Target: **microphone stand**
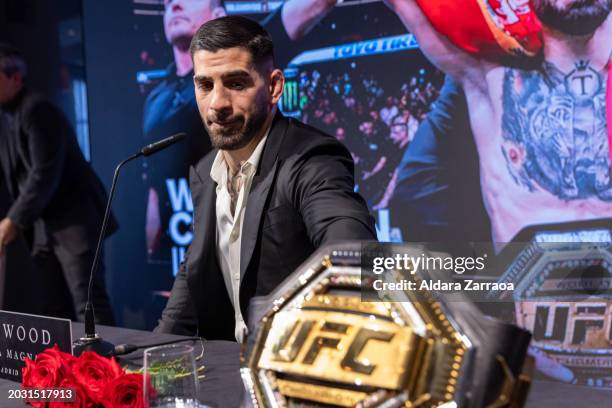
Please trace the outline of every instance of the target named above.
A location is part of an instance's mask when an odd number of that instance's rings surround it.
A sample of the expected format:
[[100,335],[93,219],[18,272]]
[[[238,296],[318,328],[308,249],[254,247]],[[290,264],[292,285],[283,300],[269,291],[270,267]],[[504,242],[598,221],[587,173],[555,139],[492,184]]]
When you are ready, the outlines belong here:
[[99,263],[99,259],[103,242],[105,238],[113,198],[120,170],[127,163],[143,155],[142,151],[129,157],[118,164],[115,170],[105,211],[102,225],[92,266],[90,276],[87,301],[85,311],[85,336],[80,338],[73,343],[73,354],[78,356],[85,351],[92,351],[103,356],[109,356],[113,355],[116,345],[104,340],[96,333],[94,308],[91,300],[92,296],[92,291],[95,274]]
[[95,325],[95,315],[93,305],[91,300],[94,278],[98,267],[101,249],[105,237],[113,199],[119,174],[122,167],[127,163],[141,156],[149,156],[178,142],[186,137],[186,133],[182,132],[145,146],[137,153],[129,157],[118,164],[115,170],[107,203],[100,233],[94,258],[90,274],[85,312],[85,336],[80,338],[73,343],[73,354],[79,355],[86,351],[92,351],[103,356],[112,356],[115,352],[115,345],[102,339],[96,332]]

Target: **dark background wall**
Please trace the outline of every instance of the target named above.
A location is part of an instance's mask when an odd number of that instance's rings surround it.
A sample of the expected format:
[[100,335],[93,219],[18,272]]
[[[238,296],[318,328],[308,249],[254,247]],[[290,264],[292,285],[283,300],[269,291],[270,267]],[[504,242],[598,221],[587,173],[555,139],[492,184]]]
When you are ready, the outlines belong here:
[[[0,41],[9,43],[20,50],[28,65],[27,85],[44,94],[58,105],[72,122],[74,127],[79,129],[84,141],[83,147],[87,156],[89,152],[86,123],[86,107],[75,100],[75,85],[81,96],[84,91],[85,75],[81,26],[82,16],[80,0],[0,0]],[[12,271],[6,275],[3,303],[3,309],[30,312],[35,294],[32,290],[33,273],[26,245],[22,240],[17,240],[9,248],[10,256],[7,256],[7,270]],[[9,205],[7,192],[3,184],[3,177],[0,177],[0,219],[7,212]]]
[[0,0],[0,41],[5,41],[10,43],[21,50],[28,64],[28,81],[29,85],[53,99],[64,107],[67,114],[70,118],[74,117],[73,109],[68,100],[71,94],[71,79],[84,76],[83,46],[81,34],[81,0],[49,0],[45,1],[29,0]]

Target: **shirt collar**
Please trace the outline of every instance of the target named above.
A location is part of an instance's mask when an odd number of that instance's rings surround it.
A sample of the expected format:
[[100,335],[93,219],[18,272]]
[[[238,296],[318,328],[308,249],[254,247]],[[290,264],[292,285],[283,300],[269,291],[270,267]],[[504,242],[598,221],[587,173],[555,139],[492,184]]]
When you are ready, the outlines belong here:
[[[219,148],[213,162],[210,173],[211,178],[218,184],[222,184],[224,176],[227,174],[227,165],[221,150]],[[267,138],[269,134],[271,127],[269,127],[264,136],[259,142],[247,161],[243,163],[241,169],[245,168],[245,165],[256,170],[259,164]]]

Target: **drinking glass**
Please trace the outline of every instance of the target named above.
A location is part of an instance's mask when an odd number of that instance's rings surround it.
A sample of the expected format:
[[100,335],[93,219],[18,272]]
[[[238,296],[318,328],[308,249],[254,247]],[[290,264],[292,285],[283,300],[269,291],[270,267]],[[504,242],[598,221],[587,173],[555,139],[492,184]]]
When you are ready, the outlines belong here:
[[144,351],[144,407],[149,408],[198,408],[198,380],[193,347],[188,345],[169,345],[149,348]]

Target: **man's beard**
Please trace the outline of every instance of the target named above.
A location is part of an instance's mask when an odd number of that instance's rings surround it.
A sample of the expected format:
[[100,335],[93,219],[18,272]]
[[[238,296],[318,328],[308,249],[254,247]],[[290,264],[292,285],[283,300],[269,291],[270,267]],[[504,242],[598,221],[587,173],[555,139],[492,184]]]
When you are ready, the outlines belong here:
[[255,111],[249,119],[245,121],[245,117],[241,115],[230,119],[236,122],[236,125],[228,129],[220,129],[214,130],[208,125],[206,119],[204,123],[207,130],[213,147],[218,149],[229,150],[236,150],[245,147],[257,134],[262,128],[268,116],[269,111],[266,108],[267,105],[258,103]]
[[544,25],[551,28],[569,35],[580,36],[591,34],[604,22],[612,9],[612,0],[576,0],[571,3],[562,9],[557,8],[555,0],[532,0],[534,10],[537,16]]

